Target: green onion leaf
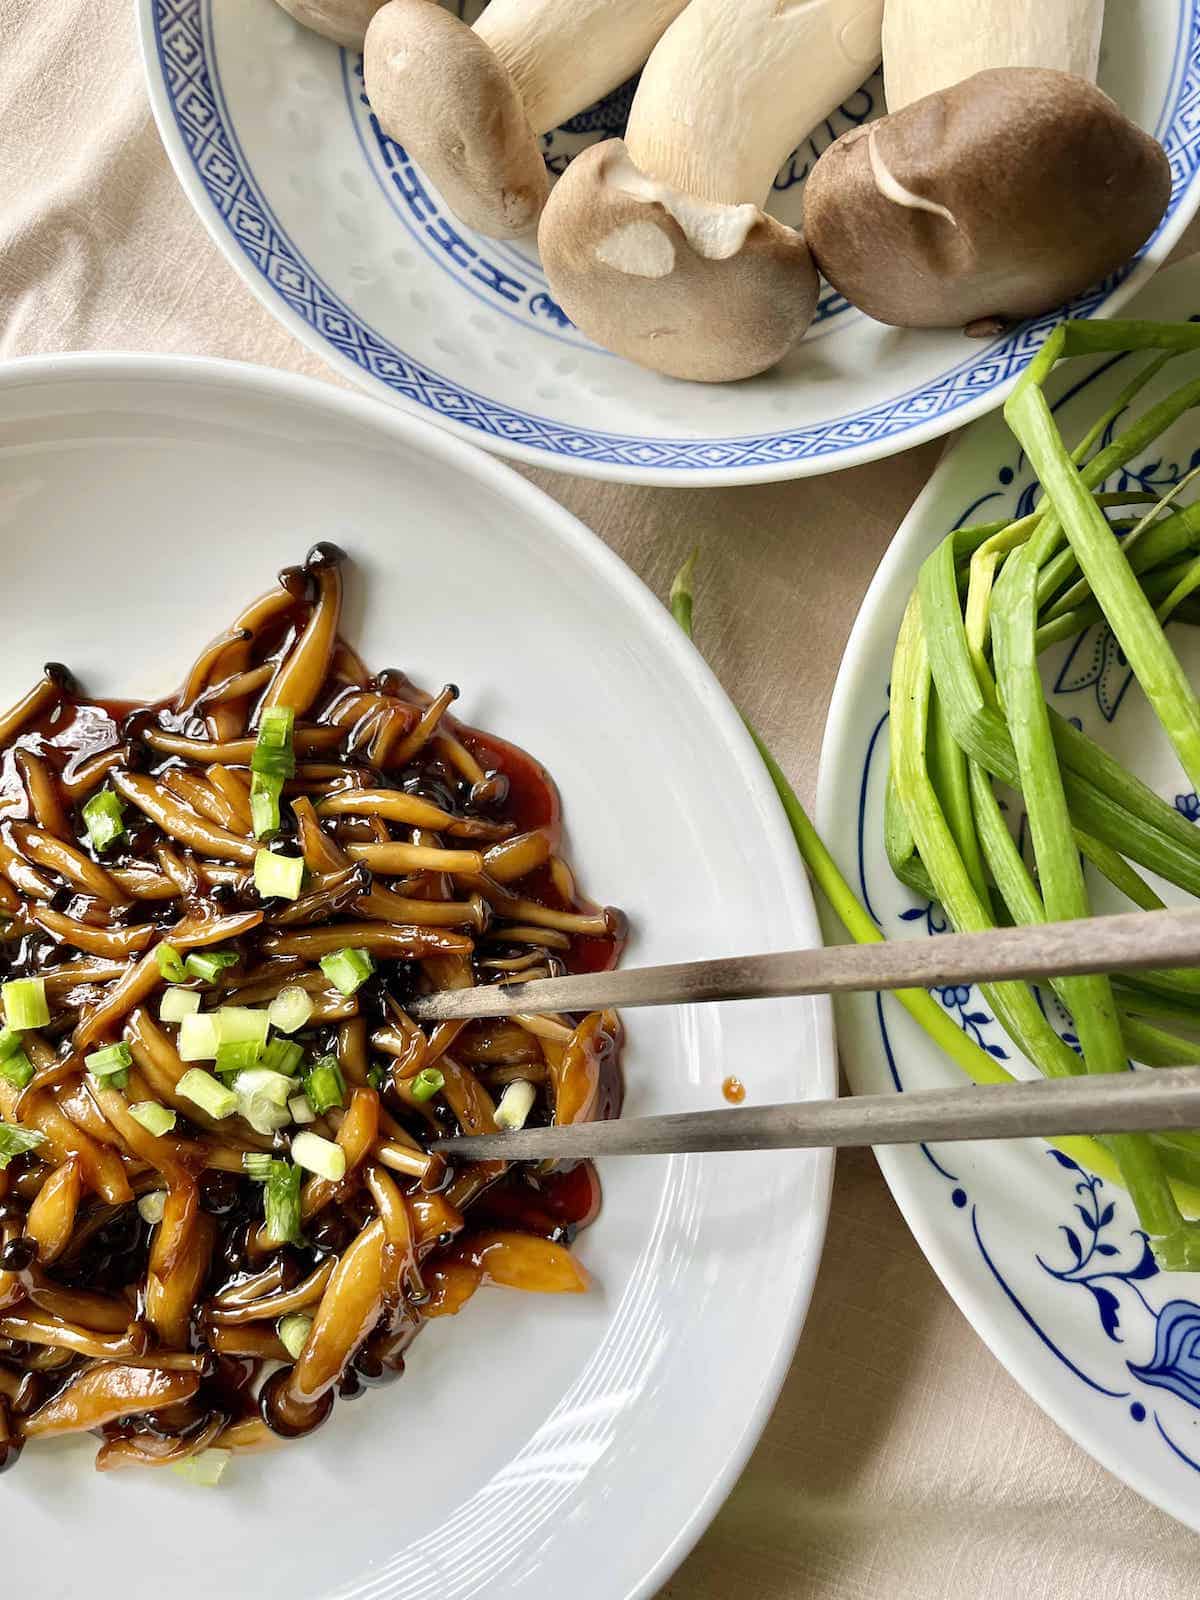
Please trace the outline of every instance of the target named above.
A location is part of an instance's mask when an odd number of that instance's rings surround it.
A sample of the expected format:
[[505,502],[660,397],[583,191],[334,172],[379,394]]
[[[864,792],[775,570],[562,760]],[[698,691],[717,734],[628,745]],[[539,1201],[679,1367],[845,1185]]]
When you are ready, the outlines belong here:
[[166,982],[174,984],[184,982],[187,976],[184,962],[178,950],[168,943],[161,943],[155,947],[155,956],[160,974]]
[[192,1457],[171,1464],[170,1471],[196,1486],[210,1488],[217,1487],[232,1458],[232,1450],[218,1448],[209,1448]]
[[292,1142],[292,1158],[298,1165],[331,1182],[340,1182],[345,1175],[347,1167],[345,1151],[338,1145],[311,1132],[303,1132],[296,1135]]
[[41,978],[26,978],[4,983],[1,990],[6,1021],[8,1029],[16,1031],[39,1028],[48,1024],[50,1020],[50,1013],[45,993],[45,981]]
[[0,1171],[5,1170],[11,1160],[39,1148],[45,1142],[45,1137],[41,1132],[6,1123],[0,1122]]
[[298,985],[288,985],[281,989],[267,1009],[271,1026],[280,1032],[287,1034],[295,1033],[307,1023],[316,1007],[309,992]]
[[253,832],[256,838],[263,838],[278,832],[281,826],[280,801],[284,779],[257,772],[253,772],[251,780],[250,805]]
[[99,1086],[105,1088],[111,1087],[124,1088],[128,1082],[128,1071],[132,1064],[132,1055],[128,1044],[121,1042],[84,1055],[84,1063],[89,1073]]
[[321,1116],[333,1108],[344,1106],[345,1084],[336,1056],[329,1054],[317,1061],[304,1079],[304,1092],[316,1116]]
[[367,1078],[369,1086],[378,1093],[382,1093],[387,1083],[387,1074],[381,1066],[373,1066],[368,1071]]
[[414,1099],[421,1102],[430,1100],[443,1089],[445,1081],[443,1073],[436,1068],[426,1068],[419,1071],[411,1081],[411,1094]]
[[126,832],[123,817],[123,801],[111,789],[104,788],[92,796],[82,808],[82,814],[90,843],[97,852],[101,852]]
[[177,1115],[175,1111],[153,1101],[145,1101],[133,1104],[130,1108],[130,1115],[148,1132],[156,1137],[160,1137],[172,1131],[177,1124]]
[[214,1120],[223,1120],[233,1115],[238,1109],[238,1096],[208,1072],[193,1068],[183,1074],[176,1087],[179,1095],[195,1104]]
[[19,1048],[0,1062],[0,1078],[2,1078],[18,1090],[23,1090],[34,1076],[34,1068],[23,1049]]
[[314,1320],[311,1316],[300,1313],[292,1313],[281,1318],[277,1325],[277,1334],[294,1361],[298,1360],[309,1338]]
[[202,1060],[215,1060],[221,1042],[217,1024],[217,1012],[186,1014],[181,1020],[177,1044],[177,1049],[181,1059],[186,1062]]
[[256,1040],[239,1040],[239,1041],[219,1043],[215,1059],[216,1072],[223,1077],[231,1073],[242,1073],[257,1066],[261,1056],[261,1047]]
[[265,1228],[265,1243],[277,1245],[300,1242],[301,1201],[300,1197],[302,1176],[300,1168],[286,1161],[272,1160],[266,1179],[264,1202]]
[[295,1077],[304,1055],[302,1047],[297,1043],[288,1039],[272,1038],[268,1044],[261,1058],[261,1065],[270,1071],[282,1074],[290,1079]]
[[218,1031],[218,1037],[221,1043],[235,1043],[250,1040],[264,1049],[269,1029],[269,1018],[265,1009],[229,1005],[220,1007],[214,1014]]
[[160,1004],[159,1013],[160,1020],[171,1023],[181,1023],[185,1017],[198,1011],[200,1006],[200,994],[195,990],[173,987],[164,991]]
[[272,706],[263,711],[251,760],[251,772],[281,778],[291,778],[295,773],[295,760],[293,748],[294,711],[288,707]]
[[186,972],[206,982],[214,982],[222,970],[237,964],[238,958],[236,953],[217,949],[196,951],[189,954],[184,963]]
[[274,1159],[266,1153],[254,1152],[245,1152],[242,1157],[242,1166],[248,1177],[255,1181],[267,1182]]
[[339,991],[346,995],[354,994],[375,969],[374,961],[367,951],[349,947],[344,947],[321,958],[319,965],[324,973]]
[[253,871],[254,886],[263,898],[278,898],[294,900],[299,897],[305,869],[303,857],[282,855],[261,847],[256,853]]
[[144,1195],[138,1200],[137,1207],[138,1211],[143,1221],[152,1226],[162,1222],[167,1195],[165,1190],[155,1190]]
[[6,1059],[21,1048],[22,1043],[20,1034],[8,1028],[0,1027],[0,1060]]

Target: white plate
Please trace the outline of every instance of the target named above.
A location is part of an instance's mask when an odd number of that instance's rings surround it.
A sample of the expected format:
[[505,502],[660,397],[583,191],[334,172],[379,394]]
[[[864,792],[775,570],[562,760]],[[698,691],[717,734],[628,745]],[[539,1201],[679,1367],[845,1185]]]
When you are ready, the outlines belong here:
[[[627,960],[641,963],[817,942],[818,932],[804,876],[773,791],[730,703],[662,607],[601,543],[546,497],[488,457],[393,410],[317,383],[223,363],[130,357],[61,357],[0,368],[0,524],[10,556],[0,698],[23,691],[47,657],[65,659],[99,693],[157,695],[176,683],[199,644],[318,538],[336,538],[353,556],[346,631],[371,663],[462,686],[464,716],[537,752],[557,778],[583,886],[628,909],[635,930]],[[164,1474],[96,1476],[91,1444],[28,1451],[5,1485],[5,1592],[35,1591],[42,1600],[197,1600],[268,1593],[296,1600],[465,1600],[469,1596],[610,1600],[652,1593],[706,1526],[756,1442],[793,1353],[821,1251],[831,1171],[829,1154],[630,1159],[607,1166],[603,1215],[580,1243],[596,1292],[571,1302],[492,1291],[417,1339],[403,1382],[338,1409],[332,1424],[296,1449],[236,1462],[220,1491],[196,1491]],[[756,1102],[831,1094],[837,1081],[827,1004],[795,1001],[643,1013],[630,1019],[627,1110],[632,1114],[720,1106],[722,1078],[738,1069]]]
[[[878,1153],[885,1176],[921,1247],[975,1328],[1018,1381],[1071,1435],[1119,1477],[1195,1529],[1200,1523],[1200,1276],[1156,1273],[1125,1193],[1088,1177],[1038,1141],[885,1150]],[[836,685],[821,763],[817,825],[888,937],[917,937],[944,929],[940,908],[918,904],[890,873],[882,842],[882,808],[887,765],[887,688],[897,628],[921,562],[951,528],[1008,515],[1031,483],[1029,469],[999,414],[973,427],[939,468],[897,534],[864,600]],[[1044,657],[1044,679],[1053,704],[1136,770],[1194,821],[1200,808],[1145,704],[1107,627],[1098,627]],[[856,1092],[931,1087],[962,1080],[895,1001],[859,997],[838,1010],[844,1067]],[[1072,363],[1055,376],[1052,393],[1069,396],[1057,414],[1066,438],[1076,439],[1128,381],[1132,366],[1107,360]],[[1166,433],[1114,486],[1127,487],[1134,478],[1160,492],[1200,459],[1200,422],[1194,412]],[[1131,305],[1130,315],[1181,321],[1200,313],[1200,267],[1195,257],[1157,278]],[[941,1002],[975,1040],[1024,1076],[1030,1073],[974,988],[940,992]],[[1200,358],[1187,356],[1170,365],[1146,392],[1147,403],[1200,373]],[[1200,640],[1194,627],[1173,627],[1171,638],[1195,682],[1200,670]],[[1066,1017],[1047,994],[1048,1013],[1065,1032]],[[1118,909],[1098,895],[1099,909]]]
[[[301,28],[271,0],[136,0],[150,96],[163,140],[187,194],[228,258],[278,319],[348,378],[499,453],[536,465],[633,482],[706,484],[748,482],[830,471],[908,448],[982,414],[1000,400],[1056,318],[1044,318],[987,343],[957,333],[902,332],[870,322],[826,288],[815,325],[799,349],[778,370],[749,382],[715,387],[663,379],[597,349],[575,331],[549,296],[532,239],[497,243],[461,227],[401,149],[381,135],[362,96],[360,59]],[[1175,176],[1170,210],[1136,264],[1078,299],[1074,315],[1111,314],[1165,258],[1200,199],[1200,0],[1115,0],[1107,8],[1100,82],[1135,120],[1165,143]],[[792,158],[777,179],[771,209],[795,224],[807,167],[836,134],[879,113],[882,93],[875,77]],[[625,90],[546,141],[552,168],[585,143],[621,132],[629,100]]]

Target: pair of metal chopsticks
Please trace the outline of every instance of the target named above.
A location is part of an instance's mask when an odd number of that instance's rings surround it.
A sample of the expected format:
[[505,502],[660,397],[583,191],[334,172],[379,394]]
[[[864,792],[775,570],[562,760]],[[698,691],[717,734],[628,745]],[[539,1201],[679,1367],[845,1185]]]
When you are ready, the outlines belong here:
[[[1144,912],[922,940],[849,945],[597,973],[441,992],[412,1002],[409,1014],[421,1021],[805,995],[938,987],[965,983],[1200,966],[1200,907]],[[462,1158],[534,1160],[623,1154],[861,1145],[1200,1128],[1200,1070],[1183,1067],[1117,1075],[738,1108],[525,1130],[440,1141],[433,1146]]]

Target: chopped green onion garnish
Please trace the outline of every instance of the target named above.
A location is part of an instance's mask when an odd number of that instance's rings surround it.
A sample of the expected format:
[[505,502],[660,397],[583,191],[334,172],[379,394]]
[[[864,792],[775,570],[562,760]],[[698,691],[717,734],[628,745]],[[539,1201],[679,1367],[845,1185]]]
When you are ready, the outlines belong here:
[[280,1340],[294,1360],[298,1359],[308,1340],[314,1320],[311,1316],[300,1313],[292,1313],[281,1318],[276,1328]]
[[45,983],[43,978],[26,978],[3,983],[2,996],[7,1028],[16,1031],[39,1028],[48,1024],[50,1020],[50,1013],[45,993]]
[[426,1068],[419,1071],[411,1081],[411,1094],[414,1099],[422,1102],[430,1100],[443,1089],[445,1081],[443,1073],[435,1068]]
[[222,1120],[234,1114],[238,1107],[238,1096],[208,1072],[193,1068],[183,1074],[176,1087],[179,1095],[195,1104],[215,1120]]
[[22,1043],[20,1035],[15,1031],[8,1028],[0,1027],[0,1060],[5,1060],[21,1048]]
[[269,1024],[280,1032],[287,1034],[295,1033],[307,1023],[315,1008],[311,995],[303,988],[297,985],[289,985],[281,989],[268,1008]]
[[353,994],[374,971],[374,961],[367,951],[349,947],[344,947],[323,957],[319,963],[323,972],[340,992],[347,995]]
[[261,1058],[261,1066],[268,1070],[282,1074],[289,1078],[294,1078],[303,1059],[304,1052],[299,1044],[288,1039],[272,1038],[268,1044]]
[[167,1195],[162,1189],[145,1194],[138,1200],[137,1209],[143,1221],[150,1225],[155,1225],[161,1222],[164,1214]]
[[294,774],[295,762],[293,747],[294,711],[289,707],[273,706],[265,709],[261,716],[251,766],[253,772],[290,778]]
[[160,1020],[173,1023],[181,1023],[185,1017],[198,1011],[200,1006],[200,996],[197,991],[176,987],[172,987],[163,992],[159,1010]]
[[318,1061],[304,1079],[304,1091],[316,1116],[322,1116],[329,1110],[344,1105],[345,1085],[336,1057],[330,1053]]
[[111,789],[104,788],[92,796],[81,809],[90,843],[96,851],[100,852],[126,832],[123,817],[123,802]]
[[248,1177],[255,1181],[267,1182],[274,1159],[266,1153],[252,1152],[245,1152],[242,1157],[242,1166]]
[[292,1141],[292,1159],[300,1166],[331,1182],[340,1182],[345,1175],[347,1166],[345,1151],[338,1145],[311,1132],[301,1132]]
[[0,1172],[6,1168],[10,1160],[36,1149],[44,1143],[45,1137],[41,1132],[6,1123],[0,1122]]
[[299,1242],[301,1213],[300,1195],[301,1187],[301,1172],[299,1167],[285,1161],[273,1160],[266,1178],[264,1202],[265,1223],[264,1232],[266,1243],[277,1245]]
[[183,964],[187,972],[207,982],[214,982],[221,971],[236,964],[238,959],[235,952],[219,950],[203,950],[190,953]]
[[235,1043],[250,1040],[265,1048],[269,1027],[269,1019],[266,1009],[236,1006],[222,1006],[214,1014],[218,1031],[218,1038],[221,1043]]
[[104,1086],[108,1086],[108,1081],[118,1079],[122,1074],[126,1074],[132,1063],[132,1055],[128,1045],[121,1042],[86,1054],[84,1058],[85,1065],[92,1077]]
[[253,831],[256,838],[263,838],[279,831],[281,824],[280,805],[283,783],[283,777],[254,772],[251,779],[250,806]]
[[274,897],[292,900],[299,898],[305,867],[303,857],[282,855],[261,847],[256,853],[253,872],[254,885],[262,898]]
[[261,1058],[261,1046],[254,1039],[218,1044],[215,1060],[216,1072],[223,1077],[229,1073],[242,1073],[256,1066]]
[[217,1012],[197,1013],[186,1014],[181,1021],[177,1043],[178,1053],[183,1061],[215,1060],[220,1043],[217,1022]]
[[23,1090],[34,1076],[34,1068],[23,1049],[19,1048],[0,1062],[0,1077],[19,1090]]
[[494,1118],[497,1128],[504,1130],[515,1130],[523,1127],[534,1104],[536,1096],[534,1085],[526,1080],[515,1080],[507,1086],[496,1109]]
[[212,1488],[218,1485],[232,1457],[232,1450],[218,1448],[209,1448],[192,1457],[171,1464],[170,1470],[180,1477],[197,1486]]
[[183,959],[175,947],[167,943],[161,943],[155,947],[155,956],[160,974],[167,983],[181,983],[186,979],[187,973]]
[[130,1107],[130,1115],[147,1131],[156,1137],[160,1137],[172,1131],[176,1125],[177,1115],[175,1111],[153,1101],[145,1101],[134,1104]]
[[369,1069],[367,1075],[368,1083],[378,1094],[383,1091],[387,1082],[387,1075],[382,1067],[374,1066]]
[[234,1081],[233,1088],[236,1094],[239,1114],[261,1135],[268,1137],[292,1121],[286,1103],[294,1091],[294,1080],[272,1071],[259,1068],[240,1073]]
[[303,1093],[289,1099],[288,1109],[292,1122],[298,1125],[303,1125],[311,1123],[316,1120],[316,1115],[307,1096]]

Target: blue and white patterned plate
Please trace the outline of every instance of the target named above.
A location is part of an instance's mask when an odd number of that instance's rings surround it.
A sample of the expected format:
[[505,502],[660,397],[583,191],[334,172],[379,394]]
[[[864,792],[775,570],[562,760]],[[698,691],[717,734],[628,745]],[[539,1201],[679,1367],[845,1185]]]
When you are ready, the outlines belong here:
[[[872,323],[827,290],[809,337],[779,369],[747,383],[714,387],[663,379],[597,349],[576,332],[549,295],[532,240],[497,243],[462,228],[401,149],[382,136],[363,98],[360,59],[299,28],[272,0],[136,0],[150,94],[163,139],[186,192],[226,255],[280,320],[349,379],[502,455],[579,474],[638,482],[706,484],[748,482],[830,471],[910,447],[980,415],[998,402],[1055,320],[1044,318],[991,342],[967,341],[961,333],[903,332]],[[1175,182],[1169,213],[1135,264],[1076,301],[1075,315],[1111,314],[1165,257],[1200,200],[1200,0],[1125,0],[1108,8],[1100,81],[1137,121],[1164,141]],[[881,94],[876,77],[796,153],[776,180],[772,210],[797,223],[802,182],[813,159],[838,133],[879,113]],[[621,132],[629,99],[628,86],[547,139],[547,160],[556,169],[582,144]]]
[[[1200,1276],[1159,1273],[1124,1192],[1090,1176],[1040,1141],[890,1149],[880,1153],[880,1164],[906,1219],[942,1280],[991,1349],[1049,1414],[1110,1470],[1191,1527],[1200,1529]],[[819,783],[818,827],[888,938],[924,937],[945,931],[940,907],[919,902],[892,877],[881,838],[888,757],[887,696],[891,658],[901,615],[924,558],[952,528],[1026,510],[1033,492],[1029,468],[999,414],[972,427],[938,470],[906,519],[870,587],[843,660],[830,712]],[[1150,782],[1190,819],[1200,820],[1200,805],[1153,719],[1108,628],[1097,627],[1044,657],[1044,680],[1054,705]],[[857,997],[838,1011],[843,1064],[857,1093],[929,1087],[960,1081],[957,1072],[891,998]],[[1067,439],[1076,439],[1128,381],[1129,361],[1073,364],[1055,378],[1058,418]],[[1163,490],[1200,460],[1200,419],[1193,411],[1111,484]],[[1200,257],[1165,272],[1137,296],[1129,314],[1180,321],[1200,314]],[[939,990],[937,998],[973,1039],[1015,1073],[1032,1075],[974,987]],[[1200,357],[1173,361],[1146,392],[1146,403],[1200,373]],[[1194,627],[1173,627],[1171,639],[1194,680],[1200,672],[1200,639]],[[1041,995],[1048,1014],[1070,1043],[1069,1021],[1048,990]],[[1097,892],[1099,909],[1118,909]]]

